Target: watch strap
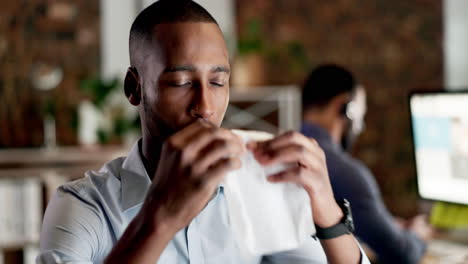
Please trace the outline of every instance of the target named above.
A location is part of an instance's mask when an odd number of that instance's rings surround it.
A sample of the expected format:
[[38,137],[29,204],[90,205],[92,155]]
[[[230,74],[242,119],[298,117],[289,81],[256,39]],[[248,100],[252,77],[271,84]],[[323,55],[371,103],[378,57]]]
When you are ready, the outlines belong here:
[[320,239],[331,239],[336,237],[354,232],[354,227],[351,210],[349,202],[345,199],[336,200],[343,212],[343,217],[338,224],[327,228],[322,228],[315,224],[316,230],[316,237]]
[[351,233],[349,229],[345,224],[340,222],[340,223],[328,228],[321,228],[317,226],[316,227],[316,237],[320,239],[330,239],[335,238],[342,235]]

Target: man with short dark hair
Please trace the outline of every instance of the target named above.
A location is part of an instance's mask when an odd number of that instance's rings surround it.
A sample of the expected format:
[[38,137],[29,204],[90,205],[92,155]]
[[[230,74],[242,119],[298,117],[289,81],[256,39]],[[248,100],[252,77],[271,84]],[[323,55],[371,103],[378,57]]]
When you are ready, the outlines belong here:
[[[41,255],[37,258],[40,263],[246,263],[369,263],[349,229],[350,214],[335,201],[328,176],[323,153],[315,142],[296,132],[289,132],[264,142],[253,142],[247,145],[233,132],[219,127],[228,104],[230,69],[227,48],[220,29],[209,13],[196,3],[188,0],[161,0],[151,5],[140,13],[133,23],[130,35],[130,66],[124,82],[125,93],[130,103],[138,108],[142,126],[142,137],[127,156],[109,162],[98,172],[88,172],[85,178],[61,186],[48,205],[41,235]],[[294,165],[269,177],[271,183],[290,182],[302,187],[310,198],[311,209],[320,240],[310,237],[299,248],[266,256],[241,254],[239,241],[235,241],[231,232],[223,189],[220,183],[227,173],[242,166],[246,151],[251,151],[256,162],[263,165],[289,163]]]
[[369,246],[379,256],[379,263],[419,263],[425,251],[425,242],[431,233],[431,229],[425,221],[423,216],[418,216],[407,221],[397,220],[388,212],[382,200],[378,186],[372,174],[364,164],[350,156],[347,152],[351,148],[352,144],[364,127],[364,117],[366,110],[366,94],[364,88],[356,82],[352,73],[340,66],[332,64],[326,64],[319,66],[310,73],[303,87],[302,99],[303,103],[303,117],[304,121],[301,132],[305,135],[316,139],[326,154],[328,171],[335,196],[338,199],[343,197],[349,200],[353,207],[353,214],[356,230],[355,235]]

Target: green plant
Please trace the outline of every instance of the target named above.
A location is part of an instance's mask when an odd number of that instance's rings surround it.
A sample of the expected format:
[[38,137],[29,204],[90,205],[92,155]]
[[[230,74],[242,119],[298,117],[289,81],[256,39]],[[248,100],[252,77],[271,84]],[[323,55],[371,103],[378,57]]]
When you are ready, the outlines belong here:
[[88,79],[82,81],[80,85],[81,90],[92,103],[104,116],[105,120],[110,121],[110,125],[105,128],[99,127],[96,132],[99,143],[103,144],[123,142],[121,141],[127,133],[138,130],[140,123],[137,115],[132,118],[125,114],[125,109],[128,105],[124,105],[120,102],[114,102],[108,98],[114,98],[115,94],[111,96],[111,94],[116,92],[121,85],[117,78],[110,80],[105,80],[98,78]]
[[102,109],[104,103],[108,95],[113,91],[119,86],[119,82],[117,78],[110,80],[104,80],[100,78],[93,78],[91,79],[87,79],[82,81],[80,85],[80,89],[88,96],[89,96],[94,105],[100,109]]
[[261,55],[269,65],[287,65],[284,70],[288,71],[289,75],[296,76],[300,76],[304,70],[310,68],[311,64],[307,54],[306,49],[301,41],[297,40],[292,40],[278,43],[266,42],[269,38],[265,33],[263,21],[257,18],[251,18],[247,22],[243,32],[240,34],[238,42],[238,56],[245,56],[253,54]]
[[261,53],[264,48],[263,37],[263,29],[262,31],[263,23],[258,19],[253,18],[247,22],[245,34],[243,34],[239,37],[238,44],[238,53],[240,56],[255,53]]

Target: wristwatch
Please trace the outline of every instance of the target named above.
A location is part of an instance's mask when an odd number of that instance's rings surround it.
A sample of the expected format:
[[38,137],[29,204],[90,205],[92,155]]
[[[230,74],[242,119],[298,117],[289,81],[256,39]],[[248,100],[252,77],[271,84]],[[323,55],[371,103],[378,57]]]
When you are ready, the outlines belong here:
[[316,237],[320,239],[331,239],[342,235],[349,234],[354,232],[354,224],[351,210],[351,206],[349,202],[345,199],[337,200],[337,203],[343,211],[344,215],[340,222],[333,226],[326,228],[322,228],[315,224],[316,232]]

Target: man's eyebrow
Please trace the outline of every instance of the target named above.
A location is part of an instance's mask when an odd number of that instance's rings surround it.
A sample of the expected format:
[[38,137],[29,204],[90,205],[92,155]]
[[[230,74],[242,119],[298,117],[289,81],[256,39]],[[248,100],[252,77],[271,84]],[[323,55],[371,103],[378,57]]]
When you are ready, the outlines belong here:
[[223,72],[227,73],[228,74],[230,73],[230,69],[228,67],[222,66],[216,66],[214,67],[213,67],[211,71],[214,73]]
[[[184,71],[187,72],[195,72],[196,70],[196,68],[192,65],[182,65],[178,66],[169,66],[165,68],[163,72],[165,73],[178,72]],[[230,70],[228,67],[224,66],[214,66],[211,70],[211,72],[215,73],[222,72],[230,74]]]
[[174,72],[186,71],[191,72],[195,72],[196,70],[194,66],[190,65],[183,65],[179,66],[170,66],[165,68],[163,72],[165,73]]

